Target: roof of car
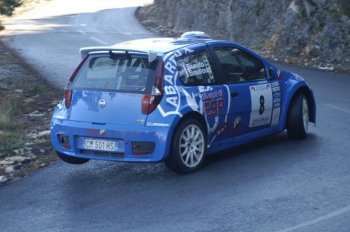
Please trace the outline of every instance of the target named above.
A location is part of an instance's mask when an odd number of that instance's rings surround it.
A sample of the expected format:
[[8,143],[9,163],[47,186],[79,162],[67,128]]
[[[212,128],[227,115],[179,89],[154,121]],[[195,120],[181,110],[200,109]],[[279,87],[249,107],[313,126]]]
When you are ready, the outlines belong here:
[[208,42],[219,42],[216,40],[212,40],[206,33],[199,31],[192,31],[183,33],[180,38],[149,38],[133,40],[115,44],[111,46],[97,47],[86,47],[80,49],[81,58],[83,59],[87,54],[105,52],[138,52],[147,53],[149,57],[150,62],[154,60],[157,56],[161,56],[172,51],[182,48],[194,45],[204,45]]
[[167,53],[174,50],[192,45],[199,44],[204,42],[203,39],[192,39],[176,38],[178,39],[172,38],[149,38],[147,39],[143,39],[133,40],[116,44],[111,46],[111,48],[116,49],[135,50],[147,52],[150,51],[161,53]]

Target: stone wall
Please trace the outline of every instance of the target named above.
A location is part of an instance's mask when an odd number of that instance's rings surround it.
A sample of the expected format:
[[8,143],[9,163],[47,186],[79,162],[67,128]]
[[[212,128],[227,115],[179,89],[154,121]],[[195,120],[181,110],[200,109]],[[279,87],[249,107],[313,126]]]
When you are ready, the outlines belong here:
[[177,35],[185,31],[194,30],[205,31],[214,38],[232,40],[253,48],[264,55],[277,60],[308,65],[326,67],[349,71],[350,67],[350,0],[344,0],[227,0],[155,0],[153,5],[148,6],[139,10],[138,15],[142,22],[150,28],[159,32],[164,32]]

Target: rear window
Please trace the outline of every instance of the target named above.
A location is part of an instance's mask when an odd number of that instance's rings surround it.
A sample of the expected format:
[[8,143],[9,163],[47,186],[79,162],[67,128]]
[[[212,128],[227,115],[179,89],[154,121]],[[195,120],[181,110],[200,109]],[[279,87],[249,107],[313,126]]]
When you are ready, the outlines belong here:
[[107,90],[123,92],[130,92],[141,93],[150,92],[154,81],[155,71],[157,60],[150,63],[146,56],[115,54],[111,57],[108,53],[103,55],[91,55],[85,62],[75,79],[72,87],[75,89],[92,89]]

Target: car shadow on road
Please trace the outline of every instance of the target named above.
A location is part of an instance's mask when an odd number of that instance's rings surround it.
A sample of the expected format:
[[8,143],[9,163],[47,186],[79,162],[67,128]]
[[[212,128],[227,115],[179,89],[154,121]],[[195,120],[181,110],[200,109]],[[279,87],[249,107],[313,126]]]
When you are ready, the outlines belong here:
[[231,173],[232,174],[239,175],[235,177],[238,178],[240,173],[245,173],[245,175],[250,175],[258,177],[261,175],[269,175],[269,173],[278,175],[291,168],[292,166],[299,165],[308,160],[316,159],[320,153],[320,149],[321,139],[315,134],[309,134],[305,140],[292,140],[288,139],[286,131],[278,135],[267,137],[260,140],[220,152],[212,155],[207,158],[204,169],[206,171],[227,174]]
[[[242,146],[219,153],[208,158],[203,168],[198,172],[188,175],[178,175],[167,169],[164,164],[129,164],[95,161],[88,165],[71,169],[61,176],[64,188],[58,190],[61,201],[65,201],[63,210],[72,216],[82,209],[89,208],[89,210],[102,210],[107,214],[113,215],[117,213],[130,210],[130,206],[134,208],[133,214],[147,219],[147,215],[153,215],[165,208],[183,211],[193,208],[202,208],[204,203],[210,209],[215,209],[217,203],[230,199],[231,204],[240,204],[240,199],[246,195],[258,196],[260,191],[265,194],[271,191],[278,192],[290,185],[297,183],[307,175],[308,165],[315,163],[313,159],[317,159],[320,152],[318,147],[321,140],[317,135],[312,134],[305,140],[301,141],[289,140],[284,132],[282,134],[270,137]],[[136,208],[142,210],[138,212]]]
[[[296,153],[300,149],[295,150],[296,146],[305,148],[304,152],[307,153],[311,149],[316,147],[318,143],[318,139],[317,135],[313,134],[309,134],[305,140],[292,140],[287,137],[287,133],[285,132],[280,134],[267,137],[242,145],[216,153],[207,157],[206,166],[214,165],[216,163],[224,162],[227,160],[239,159],[242,155],[243,156],[254,159],[254,157],[258,158],[266,155],[271,157],[288,155],[292,155]],[[282,148],[283,152],[280,152]]]
[[182,175],[174,173],[167,169],[163,163],[152,164],[135,163],[137,164],[93,161],[85,168],[79,168],[73,169],[67,177],[67,184],[74,186],[79,186],[77,191],[81,192],[81,184],[84,183],[90,190],[93,185],[95,190],[104,186],[120,186],[119,191],[126,186],[147,184],[150,188],[157,185],[161,182],[171,184],[178,184],[185,185],[201,182],[205,180],[218,181],[215,179],[226,179],[224,178],[235,176],[236,181],[239,181],[240,174],[256,176],[260,176],[260,174],[275,173],[288,168],[292,165],[297,165],[305,160],[317,157],[319,149],[318,148],[320,141],[316,135],[310,134],[306,140],[288,140],[286,133],[266,138],[261,140],[231,149],[212,155],[208,157],[203,168],[197,172],[187,175]]

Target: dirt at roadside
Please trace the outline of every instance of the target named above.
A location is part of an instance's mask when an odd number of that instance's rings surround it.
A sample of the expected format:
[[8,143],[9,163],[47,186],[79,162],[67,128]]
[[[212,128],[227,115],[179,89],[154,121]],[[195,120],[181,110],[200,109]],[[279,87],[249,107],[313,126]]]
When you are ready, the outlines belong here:
[[62,97],[62,91],[56,89],[45,82],[43,78],[28,66],[15,54],[7,48],[0,42],[0,185],[18,179],[39,168],[44,167],[53,162],[57,159],[51,147],[49,136],[50,132],[49,127],[52,111]]

